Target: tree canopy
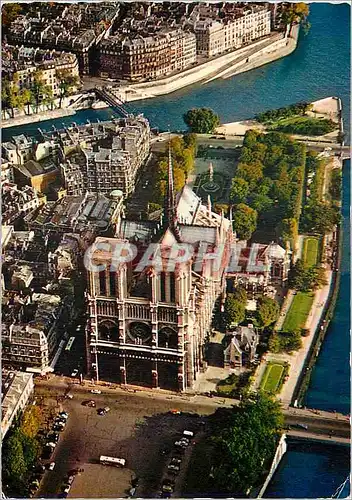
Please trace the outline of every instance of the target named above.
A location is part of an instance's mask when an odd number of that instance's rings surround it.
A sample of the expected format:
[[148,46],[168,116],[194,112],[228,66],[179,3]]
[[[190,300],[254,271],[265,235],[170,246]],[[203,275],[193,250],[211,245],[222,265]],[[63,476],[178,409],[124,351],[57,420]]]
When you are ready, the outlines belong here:
[[226,327],[229,328],[234,324],[238,325],[244,321],[245,317],[246,308],[247,300],[247,295],[245,289],[241,288],[237,288],[233,293],[229,293],[226,298],[225,305],[225,315],[224,313]]
[[266,327],[274,323],[278,319],[280,311],[280,307],[277,301],[269,297],[262,296],[258,301],[257,316],[258,324],[262,327]]
[[194,108],[186,112],[183,117],[186,124],[189,128],[191,132],[195,133],[208,134],[213,133],[216,128],[220,125],[220,120],[217,114],[212,110],[208,108]]
[[249,395],[237,408],[217,410],[212,419],[212,435],[210,439],[213,446],[213,461],[212,472],[209,480],[212,486],[210,488],[212,492],[224,493],[232,497],[245,496],[251,487],[260,485],[265,474],[270,467],[283,426],[283,416],[278,402],[268,396],[259,393],[255,395]]
[[245,204],[241,203],[235,207],[233,214],[233,227],[236,232],[238,237],[242,240],[247,240],[251,238],[253,232],[255,231],[257,222],[257,211]]
[[319,289],[323,287],[327,284],[326,273],[324,268],[317,265],[309,267],[305,266],[303,262],[299,258],[291,270],[290,273],[289,283],[290,287],[300,291],[306,292]]

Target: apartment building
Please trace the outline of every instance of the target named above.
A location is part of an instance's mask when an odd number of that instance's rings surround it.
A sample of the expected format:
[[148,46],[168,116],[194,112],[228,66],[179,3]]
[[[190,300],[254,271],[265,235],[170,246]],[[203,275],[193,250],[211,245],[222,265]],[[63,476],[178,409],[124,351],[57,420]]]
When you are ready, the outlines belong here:
[[148,36],[143,34],[129,35],[118,35],[103,40],[100,46],[100,75],[132,81],[136,81],[160,78],[174,72],[183,70],[190,66],[196,62],[196,38],[194,34],[180,29],[164,29]]
[[[32,89],[35,82],[35,77],[40,70],[43,84],[49,86],[54,97],[60,96],[60,80],[59,75],[64,73],[69,76],[75,77],[79,80],[79,70],[78,61],[76,55],[71,53],[53,50],[42,50],[37,47],[13,46],[6,45],[2,47],[2,54],[3,68],[2,75],[13,81],[16,74],[16,81],[21,89],[25,88]],[[76,91],[78,87],[73,87],[72,92]]]
[[193,28],[196,35],[197,45],[197,55],[205,57],[213,57],[219,55],[225,51],[237,49],[262,37],[269,35],[271,31],[271,13],[266,6],[254,5],[247,5],[244,7],[239,7],[235,4],[226,4],[223,8],[221,18],[214,5],[212,11],[209,5],[207,11],[209,17],[198,15],[194,12],[194,18]]
[[51,49],[73,53],[77,56],[80,73],[88,74],[94,70],[94,59],[92,55],[96,46],[104,36],[108,36],[115,20],[118,16],[120,11],[120,5],[108,2],[100,3],[80,3],[62,4],[53,8],[48,4],[39,6],[37,4],[24,15],[19,16],[11,25],[9,31],[9,41],[14,44]]
[[48,201],[44,194],[38,192],[30,186],[25,186],[21,189],[15,184],[7,182],[2,185],[2,198],[1,202],[2,212],[2,220],[3,224],[9,225],[20,219],[33,210],[43,205]]
[[3,366],[14,366],[24,370],[28,369],[34,372],[43,372],[51,370],[51,364],[63,335],[62,320],[69,317],[66,308],[66,301],[62,300],[60,296],[56,295],[29,292],[28,296],[16,291],[4,291],[2,299],[2,360]]
[[13,136],[11,141],[3,142],[2,145],[2,156],[12,165],[22,165],[33,157],[34,139],[23,134],[17,136]]
[[16,417],[21,414],[25,408],[33,392],[34,388],[33,374],[25,372],[15,371],[10,371],[2,370],[2,404],[1,402],[2,410],[1,431],[2,439],[6,435]]
[[63,150],[67,152],[62,162],[62,168],[67,194],[72,195],[80,195],[86,192],[108,194],[114,190],[120,190],[125,198],[134,191],[136,178],[139,169],[149,155],[150,141],[150,129],[148,120],[140,115],[135,117],[131,116],[124,119],[69,128],[65,131],[61,131],[58,136]]
[[84,195],[72,196],[68,195],[55,202],[49,202],[43,207],[29,214],[24,219],[26,224],[29,229],[45,236],[53,232],[61,237],[68,233],[74,233],[80,235],[81,251],[84,251],[88,245],[94,240],[95,236],[109,232],[113,235],[118,224],[120,215],[122,210],[122,193],[111,193],[111,197],[107,197],[101,194],[90,194],[86,192]]

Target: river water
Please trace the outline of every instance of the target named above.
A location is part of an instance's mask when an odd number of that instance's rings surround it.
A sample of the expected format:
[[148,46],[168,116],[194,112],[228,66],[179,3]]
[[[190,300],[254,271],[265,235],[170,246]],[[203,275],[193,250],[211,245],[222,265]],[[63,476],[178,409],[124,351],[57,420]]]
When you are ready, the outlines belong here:
[[[186,127],[181,116],[192,107],[210,107],[218,113],[223,123],[249,118],[259,112],[304,100],[311,101],[330,96],[339,96],[343,101],[345,130],[349,136],[350,128],[350,7],[346,4],[315,3],[311,7],[310,21],[313,26],[306,37],[301,31],[298,47],[293,54],[263,67],[227,80],[217,80],[205,85],[199,84],[165,96],[128,104],[132,110],[142,112],[149,118],[151,125],[163,129],[182,130]],[[306,401],[307,405],[313,408],[335,410],[349,414],[350,406],[349,373],[350,277],[349,214],[350,192],[350,161],[344,167],[344,196],[343,200],[344,236],[341,286],[334,319],[331,324],[313,374]],[[289,449],[278,469],[267,491],[267,496],[279,498],[307,498],[330,497],[349,473],[349,452],[347,447],[301,443],[289,443]],[[37,135],[39,125],[42,129],[50,129],[53,124],[57,127],[75,122],[82,123],[110,118],[114,113],[108,109],[94,111],[90,110],[80,111],[75,116],[2,130],[3,140],[20,133]]]

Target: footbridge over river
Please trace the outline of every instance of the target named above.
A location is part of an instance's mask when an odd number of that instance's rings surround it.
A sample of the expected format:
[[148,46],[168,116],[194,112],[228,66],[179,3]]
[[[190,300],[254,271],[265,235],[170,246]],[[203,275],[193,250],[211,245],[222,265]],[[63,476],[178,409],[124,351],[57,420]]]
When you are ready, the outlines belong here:
[[286,433],[288,437],[293,437],[301,439],[307,439],[345,444],[349,444],[351,435],[350,417],[339,413],[297,408],[291,408],[284,409],[285,423],[288,429]]

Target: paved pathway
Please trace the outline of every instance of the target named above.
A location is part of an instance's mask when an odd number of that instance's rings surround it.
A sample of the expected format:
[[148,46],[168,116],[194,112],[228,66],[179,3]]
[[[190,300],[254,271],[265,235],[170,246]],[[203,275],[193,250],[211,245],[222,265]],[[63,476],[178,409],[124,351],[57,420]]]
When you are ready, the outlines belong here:
[[293,290],[288,290],[288,292],[284,303],[280,313],[280,316],[275,326],[275,330],[277,331],[281,329],[282,327],[288,311],[290,308],[293,301],[295,295]]

